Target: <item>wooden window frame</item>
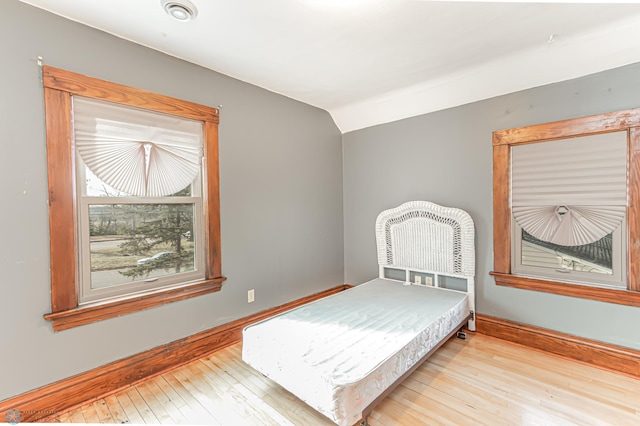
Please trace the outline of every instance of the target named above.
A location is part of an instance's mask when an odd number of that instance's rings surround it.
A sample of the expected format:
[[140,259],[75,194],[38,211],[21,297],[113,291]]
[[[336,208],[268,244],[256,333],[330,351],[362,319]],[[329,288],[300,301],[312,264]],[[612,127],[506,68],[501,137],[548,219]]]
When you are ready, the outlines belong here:
[[[631,306],[640,306],[640,108],[632,109],[572,119],[493,132],[493,199],[494,221],[493,239],[494,253],[494,270],[490,273],[495,279],[497,285],[512,287]],[[511,249],[512,235],[510,199],[510,150],[512,146],[612,132],[623,131],[627,132],[628,151],[627,166],[627,189],[628,199],[626,215],[627,249],[626,255],[627,273],[627,289],[615,289],[514,275],[511,271]]]
[[[218,150],[218,129],[219,117],[217,109],[51,67],[43,66],[43,76],[48,170],[51,285],[51,313],[45,314],[44,318],[51,321],[55,331],[62,330],[169,303],[219,291],[226,277],[222,276],[221,264]],[[72,142],[72,95],[107,101],[203,122],[203,138],[205,149],[206,190],[203,195],[205,251],[205,279],[195,283],[152,290],[132,295],[79,305],[76,212],[76,195],[74,153]]]

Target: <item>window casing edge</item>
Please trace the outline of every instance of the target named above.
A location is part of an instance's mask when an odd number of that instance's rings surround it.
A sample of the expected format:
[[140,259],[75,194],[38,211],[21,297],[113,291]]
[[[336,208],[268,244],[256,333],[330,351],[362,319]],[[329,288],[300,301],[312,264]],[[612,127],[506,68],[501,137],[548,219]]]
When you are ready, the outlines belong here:
[[[490,275],[494,277],[497,285],[526,289],[631,306],[640,306],[640,108],[632,109],[567,120],[492,132],[493,152],[493,196],[494,230],[493,234],[494,268]],[[627,289],[610,289],[521,276],[512,274],[511,265],[511,256],[512,232],[509,184],[510,170],[510,149],[513,145],[539,142],[616,131],[628,131],[627,189],[628,199],[626,222],[627,252],[623,254],[627,260]]]
[[117,299],[87,304],[63,311],[45,314],[43,319],[51,321],[55,332],[59,331],[143,310],[163,305],[169,303],[220,291],[222,286],[222,282],[226,280],[226,276],[215,279],[207,280],[175,288],[163,288],[145,293]]
[[[218,113],[216,109],[101,80],[46,66],[43,69],[46,139],[48,171],[51,284],[51,313],[44,315],[45,320],[50,320],[57,331],[168,303],[218,291],[226,277],[222,276],[220,248],[220,217],[218,159]],[[204,280],[184,285],[158,289],[149,292],[80,306],[79,302],[76,216],[76,190],[71,118],[71,95],[80,95],[183,117],[199,120],[203,122],[206,157],[207,188],[203,196],[205,224],[204,229],[206,260]]]
[[555,281],[496,272],[492,272],[488,273],[495,278],[496,285],[549,293],[560,295],[587,299],[616,304],[640,307],[640,292],[621,289],[614,289],[583,285],[571,283],[571,284]]

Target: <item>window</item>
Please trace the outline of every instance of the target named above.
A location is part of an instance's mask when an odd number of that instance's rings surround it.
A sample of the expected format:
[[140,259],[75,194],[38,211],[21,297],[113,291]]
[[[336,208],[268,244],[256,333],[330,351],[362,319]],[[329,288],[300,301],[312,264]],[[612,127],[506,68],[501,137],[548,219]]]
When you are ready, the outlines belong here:
[[52,322],[56,331],[219,290],[225,278],[221,275],[217,138],[218,113],[215,109],[49,67],[43,67],[49,182],[52,312],[44,317]]
[[599,286],[626,287],[625,260],[623,256],[626,240],[623,235],[626,207],[626,171],[627,135],[625,131],[609,133],[514,146],[511,150],[511,195],[513,268],[515,273]]
[[640,195],[640,110],[629,110],[606,114],[495,132],[493,136],[494,156],[494,272],[496,284],[640,307]]

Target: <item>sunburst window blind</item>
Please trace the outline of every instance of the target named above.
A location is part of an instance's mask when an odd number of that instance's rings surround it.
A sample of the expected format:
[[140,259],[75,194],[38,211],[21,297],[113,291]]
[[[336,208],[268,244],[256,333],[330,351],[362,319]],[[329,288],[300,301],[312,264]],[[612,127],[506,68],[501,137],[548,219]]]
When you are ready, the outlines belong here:
[[73,100],[74,134],[76,149],[82,159],[91,172],[108,185],[124,194],[141,197],[162,197],[171,195],[183,189],[190,184],[199,173],[203,154],[202,122],[75,96]]
[[577,246],[592,243],[611,233],[619,227],[625,215],[627,201],[626,176],[626,153],[627,137],[626,132],[609,133],[540,143],[513,146],[511,150],[511,202],[513,217],[523,230],[540,240],[564,246]]

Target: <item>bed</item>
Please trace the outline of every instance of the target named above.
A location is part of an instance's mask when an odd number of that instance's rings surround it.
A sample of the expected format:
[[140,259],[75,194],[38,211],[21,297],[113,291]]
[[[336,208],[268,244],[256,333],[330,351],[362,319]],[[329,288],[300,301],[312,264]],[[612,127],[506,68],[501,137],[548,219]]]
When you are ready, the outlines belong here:
[[452,336],[464,337],[463,326],[474,331],[474,289],[475,259],[473,222],[465,211],[424,201],[413,201],[383,212],[377,217],[375,229],[379,269],[377,278],[344,291],[248,326],[243,331],[242,359],[253,368],[276,382],[338,425],[364,424],[375,405]]

